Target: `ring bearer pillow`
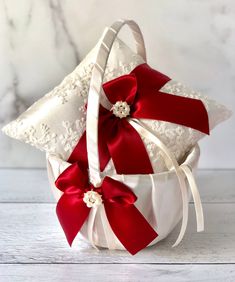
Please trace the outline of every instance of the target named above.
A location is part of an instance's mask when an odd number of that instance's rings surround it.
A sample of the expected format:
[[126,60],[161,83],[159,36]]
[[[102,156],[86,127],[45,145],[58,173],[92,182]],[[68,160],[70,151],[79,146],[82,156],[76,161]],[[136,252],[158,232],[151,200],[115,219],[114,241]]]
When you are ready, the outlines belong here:
[[[98,43],[72,73],[65,77],[61,83],[30,107],[15,120],[6,125],[3,129],[4,133],[13,138],[20,140],[48,153],[55,155],[64,160],[68,160],[79,140],[84,132],[86,123],[86,106],[91,74],[102,37]],[[156,134],[174,155],[179,162],[183,159],[185,155],[205,134],[199,131],[189,127],[161,120],[142,119],[143,123],[156,133]],[[129,74],[133,69],[140,65],[145,63],[144,58],[134,52],[123,42],[117,37],[113,44],[104,75],[104,83],[125,74]],[[205,106],[208,113],[210,130],[223,121],[229,118],[231,113],[226,107],[177,81],[170,79],[159,90],[163,93],[170,94],[197,99],[201,100]],[[155,172],[160,172],[165,171],[166,167],[158,148],[152,141],[142,138],[148,152],[151,162]],[[114,169],[113,165],[110,161],[106,169]]]

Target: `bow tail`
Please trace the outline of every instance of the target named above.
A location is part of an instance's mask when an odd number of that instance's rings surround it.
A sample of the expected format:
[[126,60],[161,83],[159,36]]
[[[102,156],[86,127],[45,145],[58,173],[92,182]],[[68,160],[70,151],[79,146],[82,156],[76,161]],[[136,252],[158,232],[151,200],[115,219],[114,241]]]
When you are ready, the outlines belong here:
[[83,201],[83,199],[79,198],[78,199],[76,195],[69,195],[63,194],[57,204],[56,211],[59,221],[63,229],[70,247],[71,246],[77,234],[80,230],[87,218],[89,214],[90,210]]
[[153,169],[147,152],[144,144],[140,136],[137,132],[129,123],[129,122],[122,118],[119,122],[115,131],[109,131],[108,130],[109,134],[107,142],[108,148],[116,170],[118,174],[148,174],[153,173]]
[[85,131],[79,140],[68,159],[68,162],[71,163],[79,162],[79,164],[82,164],[84,168],[85,166],[87,169],[88,165],[87,149],[86,138],[86,131]]
[[197,130],[205,134],[209,134],[209,119],[207,111],[202,101],[197,99],[179,96],[166,93],[159,92],[153,89],[147,89],[144,91],[140,89],[138,94],[141,98],[135,105],[132,116],[134,118],[152,119],[157,120],[165,121],[189,127]]
[[[124,119],[113,125],[109,123],[104,124],[99,127],[99,135],[98,133],[99,141],[98,140],[99,148],[100,170],[103,171],[111,158],[112,158],[115,168],[118,174],[148,174],[153,173],[153,169],[147,152],[144,144],[140,136],[134,128]],[[87,152],[86,133],[85,131],[78,143],[69,157],[68,162],[72,163],[77,162],[84,167],[87,167],[88,161],[87,156]]]
[[[86,135],[86,131],[85,131],[72,152],[68,160],[69,163],[80,162],[78,163],[84,167],[82,168],[88,168],[88,161],[87,148]],[[107,145],[105,141],[105,135],[102,135],[101,128],[99,128],[99,133],[98,137],[99,139],[98,144],[99,142],[99,149],[98,147],[99,152],[100,166],[100,170],[103,171],[108,163],[110,159],[110,156],[109,151]]]
[[119,240],[126,249],[133,255],[135,254],[150,244],[158,235],[155,231],[140,212],[135,206],[134,204],[126,206],[121,206],[106,202],[104,205],[107,217],[110,225],[113,231]]

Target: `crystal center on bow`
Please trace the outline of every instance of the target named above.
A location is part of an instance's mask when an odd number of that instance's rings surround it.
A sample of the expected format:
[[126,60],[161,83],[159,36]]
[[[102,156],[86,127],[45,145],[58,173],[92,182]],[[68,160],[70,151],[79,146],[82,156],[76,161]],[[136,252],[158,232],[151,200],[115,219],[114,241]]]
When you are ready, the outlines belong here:
[[120,118],[124,118],[128,116],[129,116],[130,112],[130,106],[126,103],[128,102],[122,101],[117,101],[113,106],[111,109],[111,110],[115,116]]
[[102,196],[97,192],[92,190],[90,191],[86,191],[88,192],[84,193],[83,201],[86,203],[87,207],[91,208],[94,207],[98,206],[102,204]]

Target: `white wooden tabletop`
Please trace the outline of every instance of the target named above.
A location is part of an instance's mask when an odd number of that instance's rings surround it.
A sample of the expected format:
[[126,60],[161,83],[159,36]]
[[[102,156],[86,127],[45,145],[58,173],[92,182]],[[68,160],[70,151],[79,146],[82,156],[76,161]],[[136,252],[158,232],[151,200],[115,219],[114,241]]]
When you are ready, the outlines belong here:
[[205,218],[205,233],[196,233],[195,216],[192,203],[190,203],[190,218],[186,235],[179,247],[174,248],[170,247],[176,238],[179,226],[164,240],[152,247],[148,248],[133,256],[124,251],[113,251],[105,250],[97,251],[81,240],[77,240],[71,249],[68,245],[55,214],[55,203],[47,179],[46,171],[42,169],[0,169],[0,282],[37,281],[55,282],[64,281],[150,281],[235,281],[235,170],[207,170],[199,171],[197,180],[203,203]]

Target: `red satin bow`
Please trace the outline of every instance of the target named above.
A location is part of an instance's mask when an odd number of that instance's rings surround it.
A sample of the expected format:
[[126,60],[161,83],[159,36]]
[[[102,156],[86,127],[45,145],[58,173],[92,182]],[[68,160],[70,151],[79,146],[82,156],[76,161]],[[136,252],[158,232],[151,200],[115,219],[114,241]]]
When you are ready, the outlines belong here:
[[136,195],[131,191],[129,187],[122,183],[106,176],[99,188],[95,188],[89,183],[87,170],[82,169],[76,162],[67,168],[62,174],[60,174],[55,183],[58,189],[62,191],[63,194],[57,204],[56,212],[69,244],[71,245],[74,239],[88,217],[91,209],[86,204],[84,201],[84,194],[87,192],[92,190],[97,192],[101,195],[106,213],[107,218],[113,231],[119,240],[128,251],[133,255],[144,248],[158,236],[158,235],[150,225],[134,204],[137,199]]
[[[106,96],[113,105],[118,101],[125,101],[130,107],[130,115],[127,117],[136,118],[161,120],[183,125],[200,131],[209,135],[209,125],[207,112],[204,105],[200,100],[173,95],[160,92],[160,90],[170,79],[170,78],[151,68],[146,64],[142,64],[137,67],[128,75],[124,75],[106,83],[103,86]],[[129,124],[126,118],[121,118],[117,117],[110,111],[101,106],[100,107],[98,141],[99,146],[100,168],[102,172],[111,158],[118,174],[144,174],[153,173],[153,169],[147,152],[144,144],[141,138],[134,128]],[[76,161],[82,161],[84,165],[87,163],[86,134],[85,131],[72,153],[68,161],[72,163]]]

